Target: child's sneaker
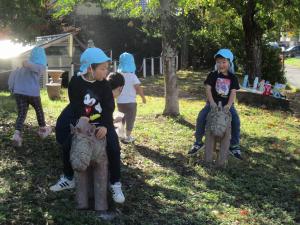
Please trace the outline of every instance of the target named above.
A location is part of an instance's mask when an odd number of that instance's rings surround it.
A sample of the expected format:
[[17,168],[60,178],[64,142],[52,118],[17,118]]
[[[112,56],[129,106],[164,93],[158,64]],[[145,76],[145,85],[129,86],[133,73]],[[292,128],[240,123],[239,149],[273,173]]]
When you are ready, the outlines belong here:
[[236,158],[240,160],[244,160],[243,159],[241,155],[241,153],[240,146],[238,145],[232,145],[234,146],[230,146],[229,150],[232,155]]
[[117,182],[112,185],[110,185],[110,190],[112,193],[113,200],[117,203],[124,203],[125,199],[124,195],[121,188],[122,187],[121,182]]
[[11,140],[12,140],[14,146],[19,147],[23,146],[22,145],[22,141],[21,132],[17,130],[14,132],[14,134]]
[[54,192],[63,191],[61,190],[71,189],[75,188],[75,182],[73,177],[72,180],[70,180],[63,175],[62,175],[56,184],[50,187],[50,190]]
[[45,138],[51,133],[52,129],[50,126],[46,126],[44,127],[40,127],[38,133],[38,135],[41,136],[39,137],[43,139]]
[[127,144],[132,143],[135,141],[135,138],[131,136],[127,136],[129,137],[124,138],[122,141]]
[[197,153],[199,151],[203,149],[204,149],[205,146],[203,142],[202,142],[199,144],[195,143],[190,150],[189,149],[188,155],[192,155]]

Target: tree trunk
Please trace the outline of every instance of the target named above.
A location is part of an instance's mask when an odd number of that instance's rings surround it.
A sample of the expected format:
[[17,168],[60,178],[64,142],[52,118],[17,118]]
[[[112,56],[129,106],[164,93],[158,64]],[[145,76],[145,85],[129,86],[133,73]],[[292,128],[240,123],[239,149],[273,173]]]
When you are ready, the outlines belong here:
[[165,115],[175,116],[179,115],[179,106],[178,93],[177,80],[175,59],[176,55],[176,47],[177,35],[173,28],[177,27],[176,25],[176,18],[174,14],[175,7],[174,0],[160,0],[161,12],[161,24],[162,46],[162,52],[163,68],[165,79],[165,107],[163,113]]
[[245,34],[245,38],[246,60],[246,71],[249,76],[250,81],[253,81],[255,77],[259,77],[259,79],[262,75],[261,69],[262,61],[262,39],[263,31],[259,25],[255,20],[255,13],[257,13],[256,4],[255,0],[249,0],[246,6],[246,11],[242,18],[244,34]]
[[187,69],[189,65],[188,64],[188,56],[189,58],[188,53],[189,53],[188,44],[188,35],[186,31],[183,35],[183,37],[181,49],[181,69]]

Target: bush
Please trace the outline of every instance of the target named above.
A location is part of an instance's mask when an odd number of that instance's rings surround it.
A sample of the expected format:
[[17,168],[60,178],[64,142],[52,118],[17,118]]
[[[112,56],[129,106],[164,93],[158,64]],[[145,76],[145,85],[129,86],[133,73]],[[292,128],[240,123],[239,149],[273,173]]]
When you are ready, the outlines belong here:
[[218,50],[220,48],[218,42],[216,38],[207,36],[202,34],[197,34],[199,35],[194,35],[191,41],[190,54],[189,64],[192,65],[195,70],[211,68],[215,65],[214,55]]
[[275,84],[276,82],[281,83],[286,83],[286,79],[284,75],[284,71],[283,66],[281,59],[281,49],[279,48],[275,48],[268,45],[264,45],[262,49],[262,79],[267,80],[265,81],[270,81],[271,84]]

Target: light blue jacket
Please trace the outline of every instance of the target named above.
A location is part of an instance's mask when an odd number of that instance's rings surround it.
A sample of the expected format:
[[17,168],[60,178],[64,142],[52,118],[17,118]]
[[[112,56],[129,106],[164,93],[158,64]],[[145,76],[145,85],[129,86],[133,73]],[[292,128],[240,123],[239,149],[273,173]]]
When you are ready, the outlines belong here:
[[40,77],[45,74],[47,68],[43,65],[37,64],[35,64],[28,62],[28,63],[27,67],[24,67],[18,68],[11,73],[9,77],[8,84],[10,91],[15,94],[20,94],[28,96],[36,96],[34,97],[40,96]]

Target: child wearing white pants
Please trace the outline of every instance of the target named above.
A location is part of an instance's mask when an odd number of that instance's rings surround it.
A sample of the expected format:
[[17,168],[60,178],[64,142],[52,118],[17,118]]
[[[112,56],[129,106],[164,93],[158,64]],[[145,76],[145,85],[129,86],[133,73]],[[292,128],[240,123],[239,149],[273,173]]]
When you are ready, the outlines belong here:
[[127,124],[126,125],[126,130],[125,135],[120,137],[124,143],[132,143],[135,139],[131,135],[133,129],[137,111],[136,94],[140,95],[143,103],[146,103],[146,99],[143,92],[143,88],[140,86],[141,82],[137,77],[135,73],[136,68],[134,58],[132,54],[125,52],[120,55],[119,60],[118,72],[122,74],[125,80],[125,84],[122,91],[120,95],[117,99],[117,105],[120,112],[124,113],[124,117],[122,121],[123,125]]

